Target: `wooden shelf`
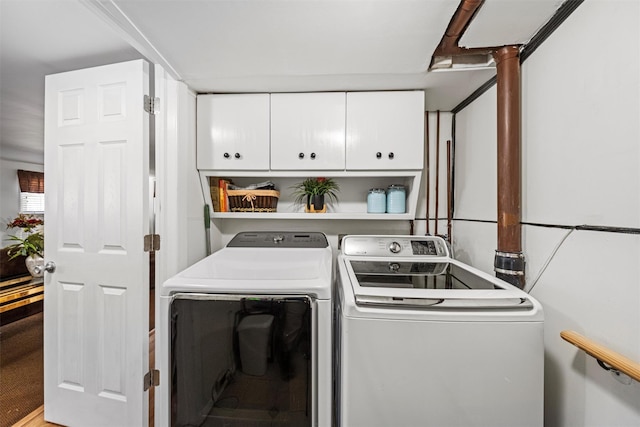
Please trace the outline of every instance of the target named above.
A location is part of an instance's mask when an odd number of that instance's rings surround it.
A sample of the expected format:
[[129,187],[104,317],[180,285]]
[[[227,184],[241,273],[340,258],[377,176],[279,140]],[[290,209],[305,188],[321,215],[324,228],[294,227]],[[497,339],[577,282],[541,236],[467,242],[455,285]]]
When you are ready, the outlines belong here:
[[[392,220],[410,220],[414,219],[422,175],[421,171],[411,170],[397,170],[393,171],[275,171],[268,172],[210,171],[200,171],[201,183],[206,203],[210,205],[212,219],[255,220],[379,220],[387,221]],[[209,181],[209,176],[231,178],[236,185],[245,186],[252,183],[270,180],[275,183],[280,193],[277,212],[269,213],[235,212],[214,212],[210,194]],[[339,203],[329,205],[329,213],[305,213],[300,206],[295,205],[291,187],[304,178],[311,176],[322,176],[335,178],[340,186]],[[406,213],[400,214],[367,214],[367,195],[370,188],[384,188],[392,184],[401,184],[405,186],[407,195],[406,204]]]
[[355,213],[281,213],[277,212],[273,213],[257,213],[245,212],[241,213],[227,212],[215,212],[211,214],[211,218],[232,219],[260,219],[283,220],[361,220],[410,220],[414,219],[412,214],[372,214],[353,212]]

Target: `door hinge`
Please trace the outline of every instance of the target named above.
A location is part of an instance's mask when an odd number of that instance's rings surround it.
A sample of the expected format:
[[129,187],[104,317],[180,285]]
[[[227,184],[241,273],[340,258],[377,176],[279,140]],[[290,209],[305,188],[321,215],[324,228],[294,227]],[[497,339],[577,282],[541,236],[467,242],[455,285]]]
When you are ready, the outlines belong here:
[[144,252],[159,251],[160,249],[160,236],[157,234],[149,234],[144,236]]
[[146,391],[153,387],[160,385],[160,374],[159,370],[155,369],[151,370],[145,374],[143,381],[144,381],[144,391]]
[[154,115],[158,113],[159,111],[160,103],[160,99],[156,97],[152,98],[148,95],[144,95],[144,110],[148,113]]

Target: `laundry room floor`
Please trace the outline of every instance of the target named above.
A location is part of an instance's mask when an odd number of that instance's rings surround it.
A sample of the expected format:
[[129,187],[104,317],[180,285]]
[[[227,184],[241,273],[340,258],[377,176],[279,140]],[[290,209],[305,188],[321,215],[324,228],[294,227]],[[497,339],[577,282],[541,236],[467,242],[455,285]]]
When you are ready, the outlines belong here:
[[297,353],[291,362],[291,366],[285,374],[278,363],[270,363],[266,374],[262,376],[253,376],[237,371],[215,404],[206,420],[201,426],[205,427],[247,425],[255,426],[270,425],[308,425],[311,408],[309,404],[310,400],[309,391],[306,386],[310,365],[302,354]]

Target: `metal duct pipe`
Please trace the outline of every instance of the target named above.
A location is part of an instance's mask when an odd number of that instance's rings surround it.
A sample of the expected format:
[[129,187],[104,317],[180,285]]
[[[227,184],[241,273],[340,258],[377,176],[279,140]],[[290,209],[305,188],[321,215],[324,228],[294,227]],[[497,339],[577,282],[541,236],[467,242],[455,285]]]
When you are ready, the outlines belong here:
[[494,261],[496,276],[516,286],[523,288],[525,283],[524,268],[525,264],[522,252],[521,225],[521,132],[520,69],[519,46],[505,46],[493,53],[497,68],[497,190],[497,224],[498,244]]

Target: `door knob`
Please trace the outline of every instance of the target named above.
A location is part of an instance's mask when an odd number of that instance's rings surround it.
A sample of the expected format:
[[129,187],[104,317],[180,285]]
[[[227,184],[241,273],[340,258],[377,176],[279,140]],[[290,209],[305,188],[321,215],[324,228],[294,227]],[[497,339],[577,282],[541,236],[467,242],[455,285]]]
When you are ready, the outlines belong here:
[[42,273],[42,270],[47,271],[45,272],[51,273],[55,272],[56,268],[56,266],[54,262],[50,261],[43,266],[36,266],[34,267],[34,271],[37,275],[38,274]]
[[315,159],[316,157],[316,155],[313,151],[310,155],[311,159]]
[[377,152],[376,154],[376,158],[380,159],[382,157],[382,153],[381,152]]
[[226,152],[225,152],[223,156],[226,158],[229,158],[230,156],[230,154]]
[[298,157],[301,159],[305,158],[304,157],[304,153],[299,153]]
[[394,153],[392,152],[390,152],[388,156],[390,158],[388,159],[393,159],[394,157]]
[[234,157],[237,159],[239,159],[241,157],[240,153],[235,153]]

